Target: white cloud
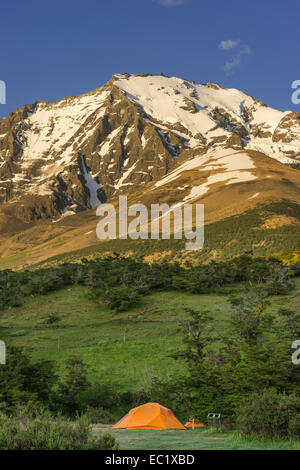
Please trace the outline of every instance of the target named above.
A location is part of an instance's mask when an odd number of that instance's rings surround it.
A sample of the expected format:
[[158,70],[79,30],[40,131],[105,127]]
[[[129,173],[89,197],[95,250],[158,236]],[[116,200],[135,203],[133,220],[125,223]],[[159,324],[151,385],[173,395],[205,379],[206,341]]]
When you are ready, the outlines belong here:
[[228,40],[224,40],[219,43],[218,48],[224,51],[228,51],[236,48],[235,54],[233,55],[232,59],[227,61],[224,66],[223,68],[226,74],[229,75],[233,70],[236,67],[241,63],[242,57],[246,55],[250,55],[252,51],[251,50],[249,46],[245,44],[241,44],[241,40],[234,40],[230,39]]
[[224,40],[220,42],[218,47],[223,50],[229,50],[236,47],[239,43],[241,41],[237,40]]
[[240,64],[241,60],[244,55],[249,55],[251,54],[251,50],[249,46],[245,45],[242,45],[234,56],[231,61],[227,61],[224,66],[224,70],[226,74],[230,74],[234,68],[238,66]]
[[175,6],[179,5],[184,4],[185,0],[153,0],[155,1],[161,5],[164,6]]

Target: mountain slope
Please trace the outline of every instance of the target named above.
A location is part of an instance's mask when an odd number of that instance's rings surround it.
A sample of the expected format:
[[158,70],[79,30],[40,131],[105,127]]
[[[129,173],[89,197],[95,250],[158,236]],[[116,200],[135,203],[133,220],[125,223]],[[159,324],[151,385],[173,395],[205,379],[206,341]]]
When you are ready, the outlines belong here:
[[289,165],[298,166],[300,151],[298,140],[300,133],[299,113],[274,111],[261,102],[237,90],[226,90],[214,84],[196,85],[181,79],[161,76],[131,76],[126,75],[115,75],[105,86],[85,95],[67,98],[54,103],[41,102],[26,106],[0,121],[0,201],[7,210],[26,222],[40,218],[54,217],[65,213],[70,214],[96,205],[122,192],[131,190],[150,181],[156,181],[166,174],[179,162],[197,155],[204,155],[217,149],[243,149],[256,150]]
[[[95,228],[98,220],[93,209],[104,201],[115,202],[120,194],[128,194],[130,202],[181,204],[200,202],[205,204],[206,223],[213,223],[261,207],[285,200],[293,204],[300,204],[299,170],[300,166],[300,113],[276,111],[264,103],[236,89],[226,89],[211,83],[199,85],[182,79],[164,76],[117,74],[104,86],[84,95],[69,97],[54,103],[38,102],[19,109],[0,121],[0,236],[2,257],[11,256],[38,247],[39,253],[35,260],[43,259],[49,255],[49,244],[55,248],[50,254],[55,254],[96,243]],[[284,209],[279,220],[265,224],[297,224],[294,219],[284,218]]]
[[172,130],[183,138],[186,146],[200,150],[206,151],[212,147],[235,147],[256,150],[267,153],[267,155],[285,163],[297,165],[297,160],[300,156],[298,139],[300,135],[300,113],[294,113],[289,111],[283,112],[267,107],[265,103],[255,99],[236,89],[226,89],[211,83],[200,85],[180,79],[161,76],[152,76],[146,74],[146,76],[133,76],[116,75],[114,84],[122,90],[130,100],[140,106],[158,128],[163,124],[162,130]]

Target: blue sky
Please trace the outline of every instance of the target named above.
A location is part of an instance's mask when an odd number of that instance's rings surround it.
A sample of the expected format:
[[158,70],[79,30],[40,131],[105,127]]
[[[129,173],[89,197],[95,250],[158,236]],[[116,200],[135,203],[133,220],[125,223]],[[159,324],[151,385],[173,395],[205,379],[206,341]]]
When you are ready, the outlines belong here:
[[291,83],[300,78],[299,57],[298,53],[300,5],[299,0],[254,0],[250,2],[233,0],[107,0],[54,0],[50,2],[31,0],[16,0],[12,2],[2,2],[0,12],[0,80],[6,81],[7,91],[6,104],[0,104],[0,118],[16,108],[38,100],[55,100],[71,95],[87,92],[104,84],[115,73],[126,72],[130,73],[149,72],[181,77],[200,82],[216,82],[226,87],[235,87],[265,101],[272,107],[300,111],[300,107],[291,103]]

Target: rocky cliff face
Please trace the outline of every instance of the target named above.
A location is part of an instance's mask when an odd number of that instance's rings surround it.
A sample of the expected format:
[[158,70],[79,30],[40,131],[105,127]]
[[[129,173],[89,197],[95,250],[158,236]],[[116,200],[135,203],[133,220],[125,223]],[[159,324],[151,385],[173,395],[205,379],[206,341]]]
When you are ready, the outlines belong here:
[[169,174],[188,161],[205,156],[201,169],[209,173],[217,168],[211,166],[215,153],[223,152],[227,155],[239,155],[238,151],[256,151],[291,167],[300,168],[300,113],[278,111],[270,108],[264,103],[234,89],[225,89],[215,84],[200,85],[181,79],[162,76],[117,74],[103,87],[84,95],[67,98],[54,103],[38,102],[19,109],[0,121],[0,212],[27,223],[49,218],[54,220],[91,208],[122,193],[142,193],[149,182],[159,186]]

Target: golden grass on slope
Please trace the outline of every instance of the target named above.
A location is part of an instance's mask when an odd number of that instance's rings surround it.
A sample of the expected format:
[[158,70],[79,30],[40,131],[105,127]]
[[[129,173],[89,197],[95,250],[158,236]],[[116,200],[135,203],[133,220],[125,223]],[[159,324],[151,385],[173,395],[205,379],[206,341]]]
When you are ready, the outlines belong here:
[[272,229],[280,227],[292,225],[296,226],[300,224],[299,220],[294,217],[287,216],[281,215],[277,215],[266,219],[264,223],[258,228],[265,229]]
[[[26,230],[24,224],[20,228],[12,223],[11,216],[7,228],[8,232],[1,232],[0,243],[1,268],[17,268],[27,265],[31,265],[47,259],[64,253],[68,253],[88,247],[100,247],[103,242],[97,239],[95,230],[99,219],[95,214],[95,210],[88,210],[65,218],[55,223],[51,221],[40,221],[34,225],[28,223]],[[299,171],[288,167],[258,152],[249,151],[247,152],[253,160],[255,167],[251,170],[257,179],[251,181],[231,184],[224,182],[212,184],[207,193],[191,202],[205,204],[205,223],[209,224],[242,214],[259,206],[267,206],[272,203],[282,201],[284,195],[285,203],[290,201],[300,204],[300,190]],[[181,172],[177,179],[161,187],[153,189],[153,184],[144,185],[142,193],[140,189],[129,194],[128,205],[138,202],[144,203],[149,209],[151,204],[166,202],[170,205],[182,201],[188,191],[181,191],[177,188],[187,183],[191,188],[206,181],[210,173],[200,168]],[[258,228],[264,230],[270,230],[280,227],[299,225],[299,221],[292,216],[282,212],[273,216],[267,213],[265,222]],[[215,259],[218,255],[217,247],[212,246],[211,258]],[[234,245],[235,233],[232,240],[226,240]],[[1,226],[5,226],[4,218]],[[113,201],[116,206],[118,201]]]

